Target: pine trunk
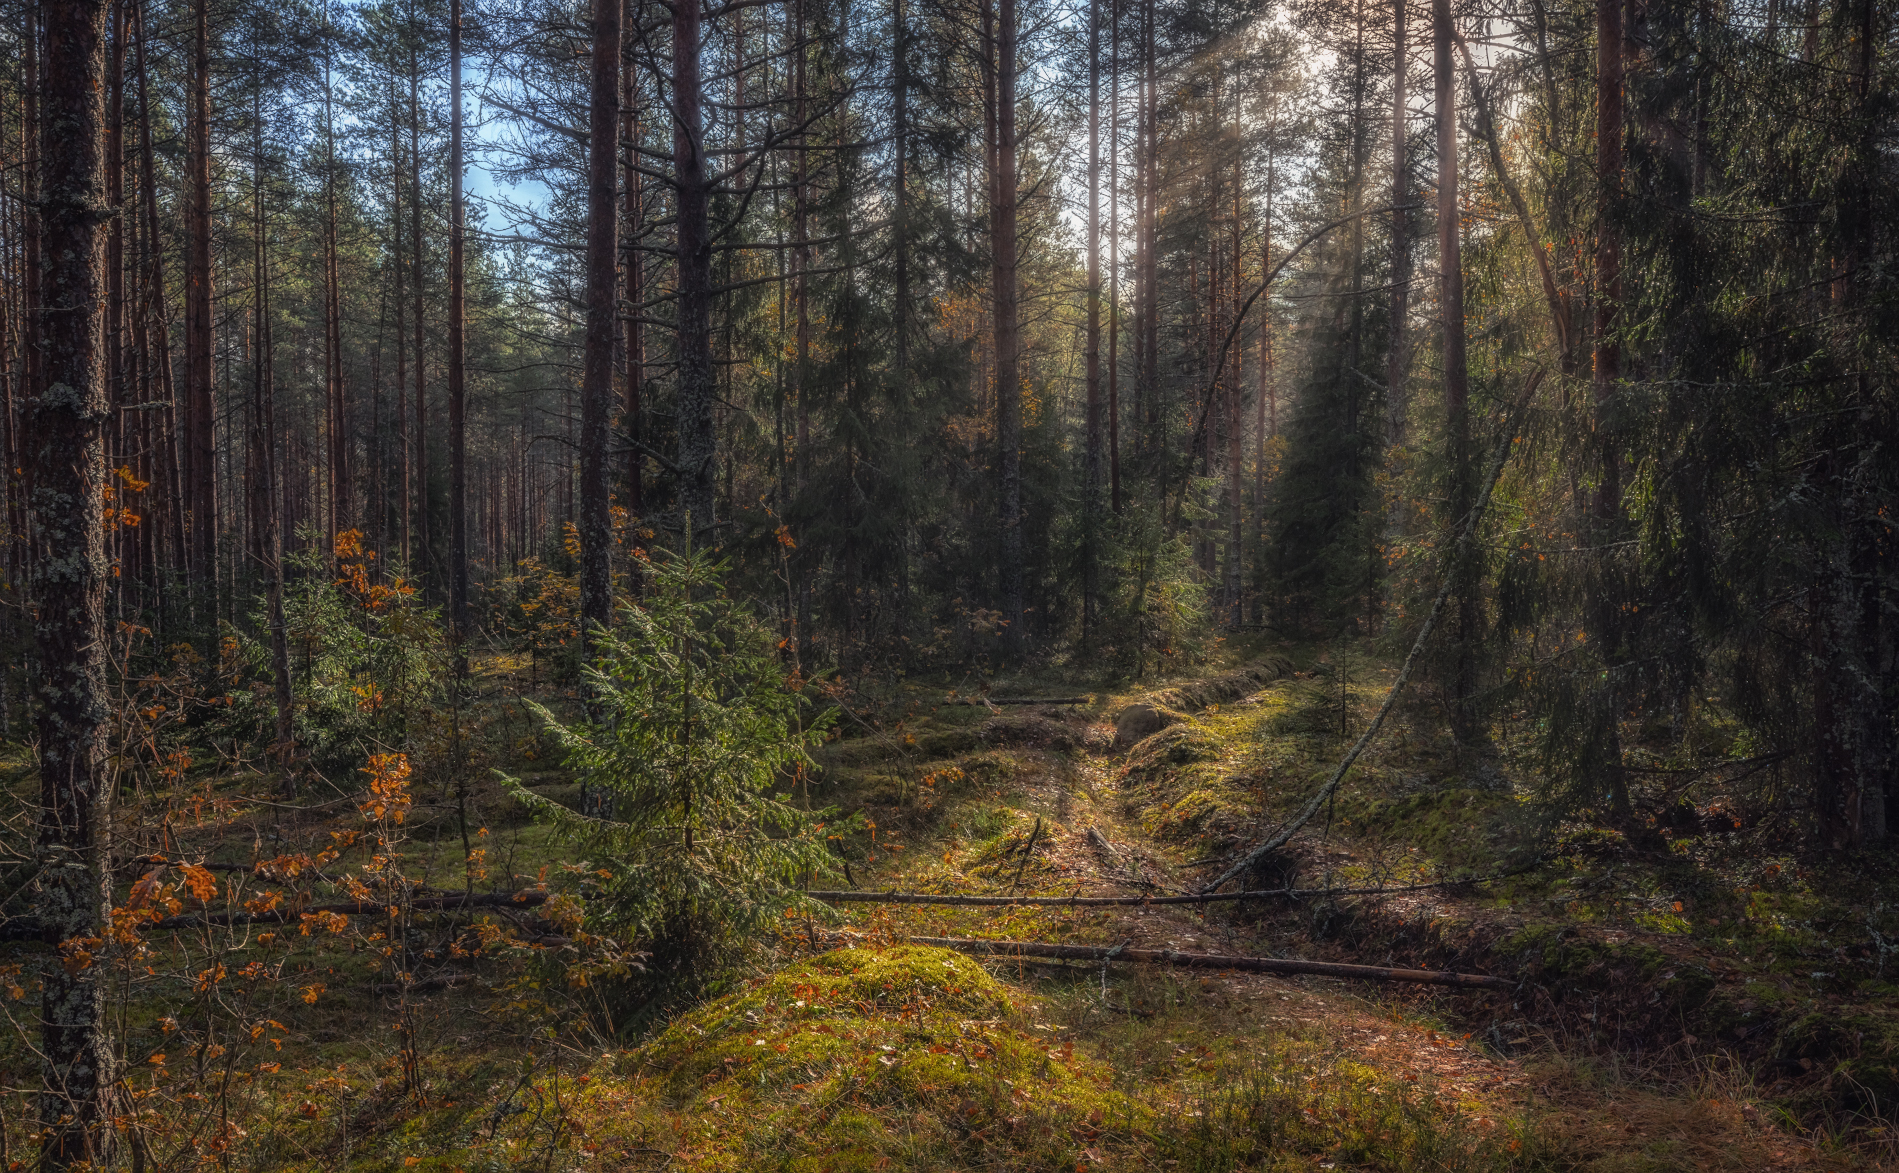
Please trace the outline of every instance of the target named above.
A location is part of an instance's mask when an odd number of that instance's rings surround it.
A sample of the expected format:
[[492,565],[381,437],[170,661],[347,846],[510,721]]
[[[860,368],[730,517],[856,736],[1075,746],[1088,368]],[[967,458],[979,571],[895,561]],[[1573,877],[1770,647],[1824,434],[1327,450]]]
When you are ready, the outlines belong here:
[[1102,445],[1100,149],[1100,7],[1091,5],[1089,19],[1088,177],[1086,377],[1084,499],[1083,647],[1092,647],[1097,620],[1099,584],[1098,579]]
[[716,388],[710,333],[712,243],[709,230],[709,186],[703,139],[703,99],[701,78],[702,14],[697,2],[676,4],[673,16],[674,176],[677,204],[678,455],[681,501],[695,544],[711,543],[714,518],[716,439],[714,412]]
[[465,645],[469,634],[465,472],[466,445],[465,426],[465,331],[463,161],[463,134],[461,64],[462,48],[462,0],[452,0],[450,23],[451,130],[451,212],[449,266],[448,381],[449,413],[449,528],[450,623],[457,650],[458,671],[466,673]]
[[1015,113],[1017,49],[1016,0],[998,0],[996,23],[996,162],[992,226],[994,327],[999,494],[999,522],[1001,530],[1000,600],[1005,624],[1004,643],[1013,655],[1023,647],[1024,583],[1020,478],[1021,423],[1021,393],[1018,364],[1017,209],[1017,139]]
[[[1453,49],[1455,35],[1450,0],[1433,0],[1433,17],[1437,155],[1438,298],[1441,329],[1441,358],[1447,446],[1451,481],[1448,518],[1453,525],[1459,524],[1474,502],[1468,415],[1468,380],[1466,350]],[[1453,735],[1462,743],[1476,735],[1471,699],[1475,691],[1476,649],[1478,618],[1475,576],[1462,566],[1450,566],[1445,572],[1457,576],[1457,622],[1453,637],[1451,677]]]
[[41,1154],[44,1168],[105,1167],[113,1157],[110,1100],[116,1080],[114,1052],[105,1025],[106,968],[88,957],[104,934],[110,912],[108,722],[112,700],[106,677],[105,588],[110,574],[103,535],[104,435],[106,415],[105,262],[105,5],[103,0],[49,0],[43,5],[46,67],[41,89],[40,224],[44,245],[39,304],[59,311],[42,315],[34,342],[43,362],[40,394],[24,403],[25,460],[38,555],[33,566],[41,791],[37,853],[42,866],[34,905],[48,945],[58,951],[41,968]]
[[[583,662],[588,660],[596,629],[610,627],[612,604],[611,559],[612,528],[608,456],[608,444],[614,396],[613,371],[618,286],[617,185],[622,0],[593,0],[589,160],[587,192],[586,312],[579,454],[580,614]],[[583,790],[583,809],[590,818],[606,818],[611,816],[611,792],[595,785]]]
[[[1608,548],[1620,529],[1621,503],[1619,450],[1615,440],[1614,401],[1622,360],[1615,330],[1622,293],[1621,263],[1620,194],[1624,161],[1624,57],[1623,0],[1597,0],[1597,175],[1596,304],[1594,330],[1593,397],[1599,481],[1590,511],[1590,532],[1599,551],[1596,589],[1586,617],[1590,642],[1600,657],[1615,656],[1621,619],[1612,583],[1617,574]],[[1600,704],[1603,724],[1596,749],[1613,816],[1626,826],[1634,819],[1622,763],[1619,723],[1620,705],[1612,679]]]
[[190,571],[207,615],[215,614],[216,498],[213,381],[213,349],[209,117],[208,0],[194,0],[187,117],[187,276],[185,338],[186,350],[184,471],[188,479]]

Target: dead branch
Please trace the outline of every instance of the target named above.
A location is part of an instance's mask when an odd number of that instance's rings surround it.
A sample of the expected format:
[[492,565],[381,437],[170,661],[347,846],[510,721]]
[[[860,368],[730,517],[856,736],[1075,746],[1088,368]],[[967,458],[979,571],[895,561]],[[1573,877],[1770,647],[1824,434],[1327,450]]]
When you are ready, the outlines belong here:
[[1375,981],[1390,981],[1444,985],[1468,988],[1511,989],[1517,984],[1510,979],[1486,975],[1288,959],[1184,953],[1176,951],[952,938],[910,937],[910,943],[946,948],[970,954],[1074,960],[1168,964],[1192,968],[1235,970],[1286,975],[1303,974]]

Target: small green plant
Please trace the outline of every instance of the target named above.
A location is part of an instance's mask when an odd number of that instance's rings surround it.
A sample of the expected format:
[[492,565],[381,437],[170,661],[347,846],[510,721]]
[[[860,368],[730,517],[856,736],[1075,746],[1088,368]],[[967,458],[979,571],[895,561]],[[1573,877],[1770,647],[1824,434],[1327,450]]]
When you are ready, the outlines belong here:
[[[326,776],[345,776],[370,754],[395,750],[415,754],[441,720],[442,687],[451,661],[439,611],[422,600],[397,567],[375,572],[376,553],[363,547],[360,530],[338,533],[332,547],[314,530],[304,530],[302,550],[285,558],[289,569],[284,605],[298,757]],[[268,642],[233,629],[221,643],[218,686],[228,692],[223,729],[243,739],[266,745],[274,720]],[[268,630],[268,617],[256,616],[257,630]]]
[[530,703],[584,787],[605,797],[606,818],[578,813],[507,780],[519,799],[607,858],[586,917],[603,931],[630,937],[651,956],[643,980],[682,995],[703,991],[765,929],[800,911],[816,914],[822,907],[800,895],[800,884],[831,872],[835,858],[822,836],[829,813],[795,805],[790,791],[804,785],[808,746],[821,740],[829,720],[803,721],[806,700],[779,668],[767,630],[721,588],[726,565],[689,548],[684,554],[661,555],[645,566],[648,594],[640,602],[622,601],[619,630],[595,630],[593,662],[583,669],[590,719],[568,726],[541,705]]

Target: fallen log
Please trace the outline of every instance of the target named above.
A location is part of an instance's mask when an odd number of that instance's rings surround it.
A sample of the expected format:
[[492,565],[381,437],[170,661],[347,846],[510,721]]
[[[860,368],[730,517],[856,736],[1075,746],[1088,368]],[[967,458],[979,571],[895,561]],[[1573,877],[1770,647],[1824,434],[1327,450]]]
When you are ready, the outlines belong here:
[[1288,959],[1185,953],[1177,951],[953,938],[910,937],[909,942],[980,955],[1091,961],[1169,964],[1192,968],[1236,970],[1283,975],[1313,975],[1362,980],[1408,982],[1469,988],[1512,989],[1517,983],[1507,978],[1486,975]]

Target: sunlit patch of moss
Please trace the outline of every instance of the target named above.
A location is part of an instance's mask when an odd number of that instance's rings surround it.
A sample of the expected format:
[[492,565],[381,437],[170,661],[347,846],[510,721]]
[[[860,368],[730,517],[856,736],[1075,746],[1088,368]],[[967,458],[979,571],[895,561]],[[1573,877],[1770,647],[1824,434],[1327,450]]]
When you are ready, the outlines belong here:
[[649,1045],[612,1065],[578,1103],[577,1116],[590,1136],[679,1150],[684,1139],[694,1169],[902,1167],[908,1169],[959,1168],[998,1163],[1015,1168],[1074,1168],[1083,1143],[1113,1143],[1140,1115],[1134,1103],[1110,1088],[1113,1074],[1096,1061],[1011,1025],[1015,998],[974,960],[946,950],[902,945],[882,950],[847,949],[804,962],[685,1016]]
[[1129,1030],[1166,1033],[1172,1060],[1131,1070],[1102,1061],[1038,1005],[964,956],[926,947],[843,950],[804,962],[685,1016],[645,1048],[599,1066],[572,1106],[575,1134],[602,1156],[657,1152],[695,1170],[1046,1169],[1167,1163],[1183,1169],[1305,1168],[1322,1156],[1378,1170],[1487,1170],[1519,1167],[1504,1142],[1508,1128],[1470,1119],[1420,1085],[1345,1058],[1321,1038],[1210,1036],[1206,1045],[1183,1046],[1189,1023],[1130,1024]]
[[1197,722],[1184,722],[1169,727],[1145,739],[1130,752],[1123,773],[1123,785],[1151,786],[1164,781],[1183,766],[1213,760],[1221,756],[1225,747],[1221,738]]

